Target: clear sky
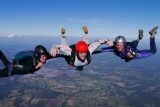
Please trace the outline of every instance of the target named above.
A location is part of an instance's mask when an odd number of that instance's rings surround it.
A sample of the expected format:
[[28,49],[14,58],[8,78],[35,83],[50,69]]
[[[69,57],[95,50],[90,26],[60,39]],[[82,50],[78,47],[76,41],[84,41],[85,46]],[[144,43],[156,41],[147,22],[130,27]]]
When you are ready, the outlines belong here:
[[152,27],[156,25],[160,26],[160,0],[0,0],[0,34],[7,34],[30,35],[58,35],[60,26],[64,26],[67,30],[66,34],[69,36],[81,36],[83,33],[81,27],[84,25],[88,25],[90,31],[89,32],[91,37],[99,36],[103,36],[112,37],[116,35],[124,35],[129,37],[133,37],[137,36],[137,32],[140,28],[144,29],[146,34]]

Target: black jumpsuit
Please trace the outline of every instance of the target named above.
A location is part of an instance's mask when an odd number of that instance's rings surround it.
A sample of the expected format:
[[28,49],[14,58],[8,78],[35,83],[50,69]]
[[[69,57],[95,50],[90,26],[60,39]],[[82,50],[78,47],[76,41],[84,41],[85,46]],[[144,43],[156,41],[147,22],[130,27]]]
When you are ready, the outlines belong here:
[[[13,65],[12,70],[13,68],[11,75],[19,75],[33,73],[41,68],[36,69],[37,64],[37,60],[35,56],[34,57],[34,52],[32,51],[30,52],[33,52],[33,56],[27,56],[23,58],[20,60],[18,60],[18,62],[14,59],[12,63],[12,67]],[[5,68],[1,69],[0,70],[0,78],[4,77],[8,77],[9,75],[8,76],[8,72],[7,68],[9,63],[10,65],[10,63],[5,56],[1,50],[0,53],[0,57],[2,61],[5,66]],[[50,58],[54,58],[48,54],[50,53],[48,53],[47,58],[47,60],[52,59]],[[17,66],[19,65],[22,67]]]

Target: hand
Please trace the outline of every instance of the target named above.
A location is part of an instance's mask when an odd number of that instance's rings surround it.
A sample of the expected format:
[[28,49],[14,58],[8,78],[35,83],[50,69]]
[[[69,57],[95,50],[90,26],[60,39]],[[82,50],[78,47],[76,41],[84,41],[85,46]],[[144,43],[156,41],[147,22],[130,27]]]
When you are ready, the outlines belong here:
[[52,47],[50,52],[51,56],[55,57],[58,52],[58,48],[57,47],[53,47],[53,49]]
[[131,59],[134,57],[130,52],[128,54],[127,52],[127,57]]
[[130,52],[127,53],[127,57],[131,59],[135,56],[135,52],[133,52],[130,48]]
[[102,40],[98,40],[96,41],[102,44],[104,44],[108,42],[108,39],[100,39]]
[[38,63],[36,67],[36,69],[41,68],[44,64],[45,63],[39,62]]
[[113,41],[111,40],[109,40],[105,43],[109,46],[113,46]]

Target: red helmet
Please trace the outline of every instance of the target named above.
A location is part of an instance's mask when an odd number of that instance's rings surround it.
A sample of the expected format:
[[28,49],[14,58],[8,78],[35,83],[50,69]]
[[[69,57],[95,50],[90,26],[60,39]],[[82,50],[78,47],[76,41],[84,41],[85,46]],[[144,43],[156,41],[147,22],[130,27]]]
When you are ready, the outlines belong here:
[[78,43],[77,41],[76,47],[76,51],[79,52],[88,52],[88,47],[87,43],[83,41],[79,41]]

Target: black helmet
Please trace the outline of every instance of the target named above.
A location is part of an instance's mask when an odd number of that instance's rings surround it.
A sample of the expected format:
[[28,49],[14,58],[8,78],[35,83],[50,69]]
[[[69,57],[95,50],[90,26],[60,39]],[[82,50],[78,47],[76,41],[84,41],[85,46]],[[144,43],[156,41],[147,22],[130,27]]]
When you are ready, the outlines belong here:
[[117,36],[114,42],[117,43],[124,43],[125,45],[126,41],[126,40],[124,36]]
[[38,45],[37,47],[36,45],[34,52],[37,59],[38,57],[38,60],[41,56],[42,55],[46,55],[47,57],[48,53],[47,50],[44,46],[40,45]]

